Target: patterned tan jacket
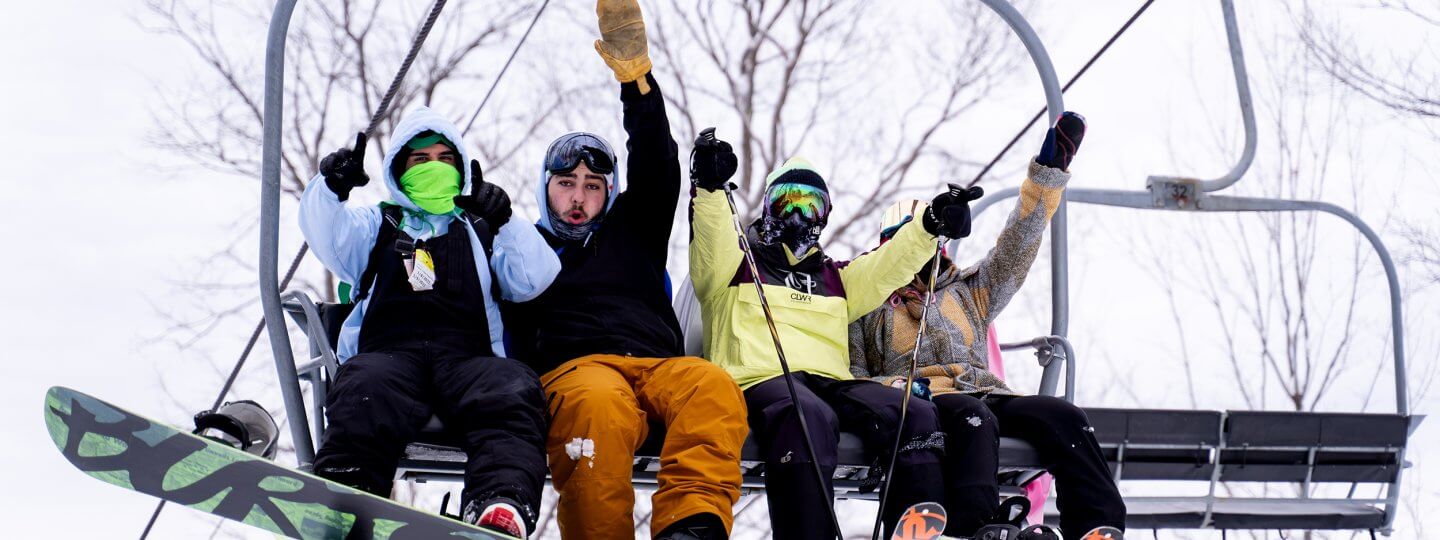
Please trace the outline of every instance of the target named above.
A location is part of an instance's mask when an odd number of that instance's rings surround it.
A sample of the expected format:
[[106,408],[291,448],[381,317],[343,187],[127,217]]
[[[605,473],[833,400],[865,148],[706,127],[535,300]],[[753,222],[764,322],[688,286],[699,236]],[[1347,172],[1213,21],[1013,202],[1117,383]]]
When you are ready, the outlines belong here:
[[[928,378],[932,392],[1017,394],[989,371],[987,328],[1020,288],[1038,252],[1045,231],[1071,174],[1032,162],[1020,190],[1019,203],[1011,213],[994,247],[980,262],[962,271],[951,265],[942,265],[942,275],[937,279],[935,299],[927,315],[927,327],[918,358],[918,376]],[[911,284],[895,292],[883,306],[850,325],[849,332],[852,376],[888,383],[905,376],[914,347],[925,283],[918,276]]]

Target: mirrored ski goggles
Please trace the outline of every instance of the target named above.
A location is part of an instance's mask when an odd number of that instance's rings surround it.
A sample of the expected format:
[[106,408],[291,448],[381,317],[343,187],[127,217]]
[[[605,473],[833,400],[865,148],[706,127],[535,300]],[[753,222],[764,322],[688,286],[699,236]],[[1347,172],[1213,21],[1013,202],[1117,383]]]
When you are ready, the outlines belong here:
[[573,170],[583,161],[590,170],[601,175],[608,175],[614,171],[615,163],[608,145],[602,140],[592,135],[581,133],[567,135],[551,145],[545,161],[546,170],[552,173],[567,173]]
[[769,215],[780,218],[797,213],[809,221],[822,221],[827,217],[830,209],[830,200],[826,191],[813,185],[794,183],[783,183],[771,186],[767,192],[768,207]]

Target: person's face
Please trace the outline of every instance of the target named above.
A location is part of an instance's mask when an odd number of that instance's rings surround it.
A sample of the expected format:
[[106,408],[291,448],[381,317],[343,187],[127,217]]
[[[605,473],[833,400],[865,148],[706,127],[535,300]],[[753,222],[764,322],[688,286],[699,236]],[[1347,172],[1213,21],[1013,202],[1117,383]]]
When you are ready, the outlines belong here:
[[413,150],[406,159],[405,171],[417,165],[431,161],[437,161],[448,164],[459,169],[458,164],[458,156],[456,152],[449,147],[442,143],[436,143],[420,149]]
[[551,209],[565,221],[573,225],[583,224],[598,215],[604,208],[607,198],[605,177],[590,170],[582,160],[571,172],[551,175],[547,188],[548,201]]

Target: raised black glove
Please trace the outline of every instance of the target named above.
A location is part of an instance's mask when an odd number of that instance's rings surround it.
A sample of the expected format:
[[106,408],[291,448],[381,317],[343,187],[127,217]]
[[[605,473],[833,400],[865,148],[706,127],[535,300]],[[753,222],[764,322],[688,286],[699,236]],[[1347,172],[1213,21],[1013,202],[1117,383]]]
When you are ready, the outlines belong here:
[[1066,111],[1048,131],[1040,151],[1035,160],[1043,166],[1066,170],[1077,152],[1086,130],[1085,118],[1077,113]]
[[485,225],[490,225],[490,232],[495,233],[500,232],[501,227],[510,221],[510,195],[498,186],[485,180],[485,174],[480,167],[480,160],[469,160],[469,183],[473,186],[469,193],[455,195],[455,206],[471,215],[485,220]]
[[697,187],[711,191],[723,188],[725,184],[736,173],[738,166],[738,159],[729,143],[716,138],[714,134],[715,128],[711,127],[703,130],[697,138],[691,156],[691,179]]
[[477,160],[471,160],[472,188],[470,195],[462,194],[454,198],[454,204],[459,208],[485,221],[493,233],[497,233],[501,226],[508,222],[512,214],[511,202],[507,193],[497,185],[484,181],[482,168]]
[[926,231],[934,235],[950,238],[965,238],[971,233],[971,214],[969,203],[982,197],[984,192],[980,186],[974,186],[967,189],[955,184],[949,184],[949,189],[934,198],[922,217],[922,224]]
[[370,181],[364,170],[364,157],[367,142],[367,138],[363,132],[357,135],[353,149],[341,148],[323,158],[320,163],[320,172],[330,190],[337,195],[341,202],[347,200],[350,192],[353,188],[364,186]]

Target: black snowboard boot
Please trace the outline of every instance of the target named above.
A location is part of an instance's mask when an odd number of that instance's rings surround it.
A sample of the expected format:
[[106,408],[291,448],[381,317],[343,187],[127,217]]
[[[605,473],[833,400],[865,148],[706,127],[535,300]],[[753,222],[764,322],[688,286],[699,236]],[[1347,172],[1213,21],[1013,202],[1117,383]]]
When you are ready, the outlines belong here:
[[723,521],[717,516],[707,513],[701,513],[684,518],[668,527],[657,536],[655,540],[727,540],[728,536]]

